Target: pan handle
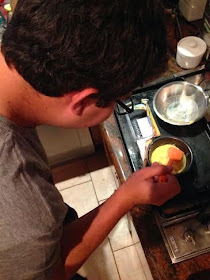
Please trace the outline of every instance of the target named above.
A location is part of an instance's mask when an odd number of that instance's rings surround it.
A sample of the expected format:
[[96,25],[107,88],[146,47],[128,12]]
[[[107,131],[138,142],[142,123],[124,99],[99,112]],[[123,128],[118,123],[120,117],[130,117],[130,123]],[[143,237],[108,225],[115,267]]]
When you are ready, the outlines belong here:
[[208,123],[209,121],[210,123],[210,90],[209,89],[207,90],[203,90],[205,98],[206,98],[207,102],[207,106],[206,110],[205,117]]
[[205,98],[206,98],[207,102],[207,106],[210,106],[210,90],[209,89],[207,90],[203,90]]
[[[199,85],[201,88],[204,94],[204,96],[207,101],[207,106],[209,106],[210,104],[210,84],[209,79],[204,79],[206,80],[201,81]],[[210,60],[209,63],[210,65]]]

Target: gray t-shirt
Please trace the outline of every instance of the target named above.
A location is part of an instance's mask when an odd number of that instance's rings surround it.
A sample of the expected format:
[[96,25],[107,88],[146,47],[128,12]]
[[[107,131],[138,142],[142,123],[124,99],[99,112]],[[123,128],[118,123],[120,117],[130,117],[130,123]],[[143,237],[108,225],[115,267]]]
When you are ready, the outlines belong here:
[[34,280],[32,279],[41,280],[50,279],[53,268],[60,255],[60,241],[62,234],[62,224],[67,211],[67,206],[65,205],[61,196],[54,185],[50,170],[47,163],[46,155],[40,142],[35,128],[27,128],[19,127],[5,118],[0,117],[0,279],[5,280]]

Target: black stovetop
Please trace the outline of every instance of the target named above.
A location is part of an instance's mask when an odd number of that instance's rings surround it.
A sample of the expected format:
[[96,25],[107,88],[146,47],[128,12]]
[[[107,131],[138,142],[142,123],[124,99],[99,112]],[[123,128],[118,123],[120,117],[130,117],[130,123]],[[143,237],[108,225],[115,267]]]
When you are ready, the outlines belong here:
[[[210,125],[205,118],[189,126],[176,126],[168,124],[159,119],[153,111],[152,102],[154,95],[159,87],[155,87],[137,90],[132,97],[134,104],[138,104],[141,103],[141,99],[145,98],[149,100],[149,105],[154,118],[162,136],[173,136],[184,140],[190,147],[193,153],[194,159],[193,165],[189,172],[179,176],[178,179],[182,188],[182,192],[180,196],[181,202],[184,196],[185,205],[187,201],[187,208],[199,207],[203,205],[208,205],[210,202]],[[129,128],[128,120],[128,116],[115,114],[115,116],[118,123],[122,138],[128,157],[132,171],[135,171],[142,168],[143,164],[137,144]],[[180,211],[186,211],[186,207],[181,207]],[[178,208],[175,212],[179,211],[179,206]],[[179,205],[183,205],[182,203],[178,203]],[[162,209],[166,208],[164,205]],[[175,201],[178,201],[177,197]]]

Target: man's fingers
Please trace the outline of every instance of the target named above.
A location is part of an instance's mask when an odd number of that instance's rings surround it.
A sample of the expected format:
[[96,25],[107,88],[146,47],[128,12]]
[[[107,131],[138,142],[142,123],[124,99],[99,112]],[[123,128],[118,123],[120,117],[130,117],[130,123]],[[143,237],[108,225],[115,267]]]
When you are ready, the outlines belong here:
[[144,178],[149,178],[147,179],[154,177],[154,176],[165,175],[169,173],[173,170],[173,167],[171,166],[156,165],[154,166],[144,168],[141,170],[143,174],[142,174]]
[[181,188],[179,183],[176,177],[170,174],[168,174],[166,175],[167,181],[167,183],[173,186],[175,186],[175,191],[177,191],[177,195],[180,191],[181,193]]
[[[181,188],[179,183],[176,177],[172,175],[168,174],[166,175],[165,176],[167,180],[167,183],[161,183],[162,187],[162,188],[166,189],[163,191],[172,197],[176,195],[181,192]],[[160,186],[160,183],[159,184]]]
[[177,179],[175,176],[168,174],[164,176],[167,178],[167,182],[165,183],[156,183],[155,189],[158,190],[158,194],[157,201],[156,205],[160,206],[170,199],[171,199],[180,193],[181,189],[181,188]]

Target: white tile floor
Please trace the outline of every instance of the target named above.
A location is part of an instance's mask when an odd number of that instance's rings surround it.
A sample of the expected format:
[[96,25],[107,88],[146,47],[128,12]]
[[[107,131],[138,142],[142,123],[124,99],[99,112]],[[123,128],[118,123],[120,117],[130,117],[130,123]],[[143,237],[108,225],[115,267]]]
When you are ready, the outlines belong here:
[[[133,225],[128,226],[128,214],[122,218],[104,241],[94,252],[79,271],[81,275],[86,276],[90,280],[153,280],[141,245]],[[113,167],[105,166],[100,167],[96,159],[90,159],[80,162],[83,170],[80,175],[63,181],[56,184],[64,199],[64,201],[74,208],[75,208],[79,216],[83,215],[96,207],[110,196],[118,186],[116,186],[116,181],[113,176]],[[75,168],[69,167],[69,172]],[[77,170],[76,174],[78,174],[78,163],[77,165]],[[67,173],[68,167],[64,169]],[[57,174],[58,176],[59,170],[58,169]],[[84,168],[85,165],[87,169]]]

